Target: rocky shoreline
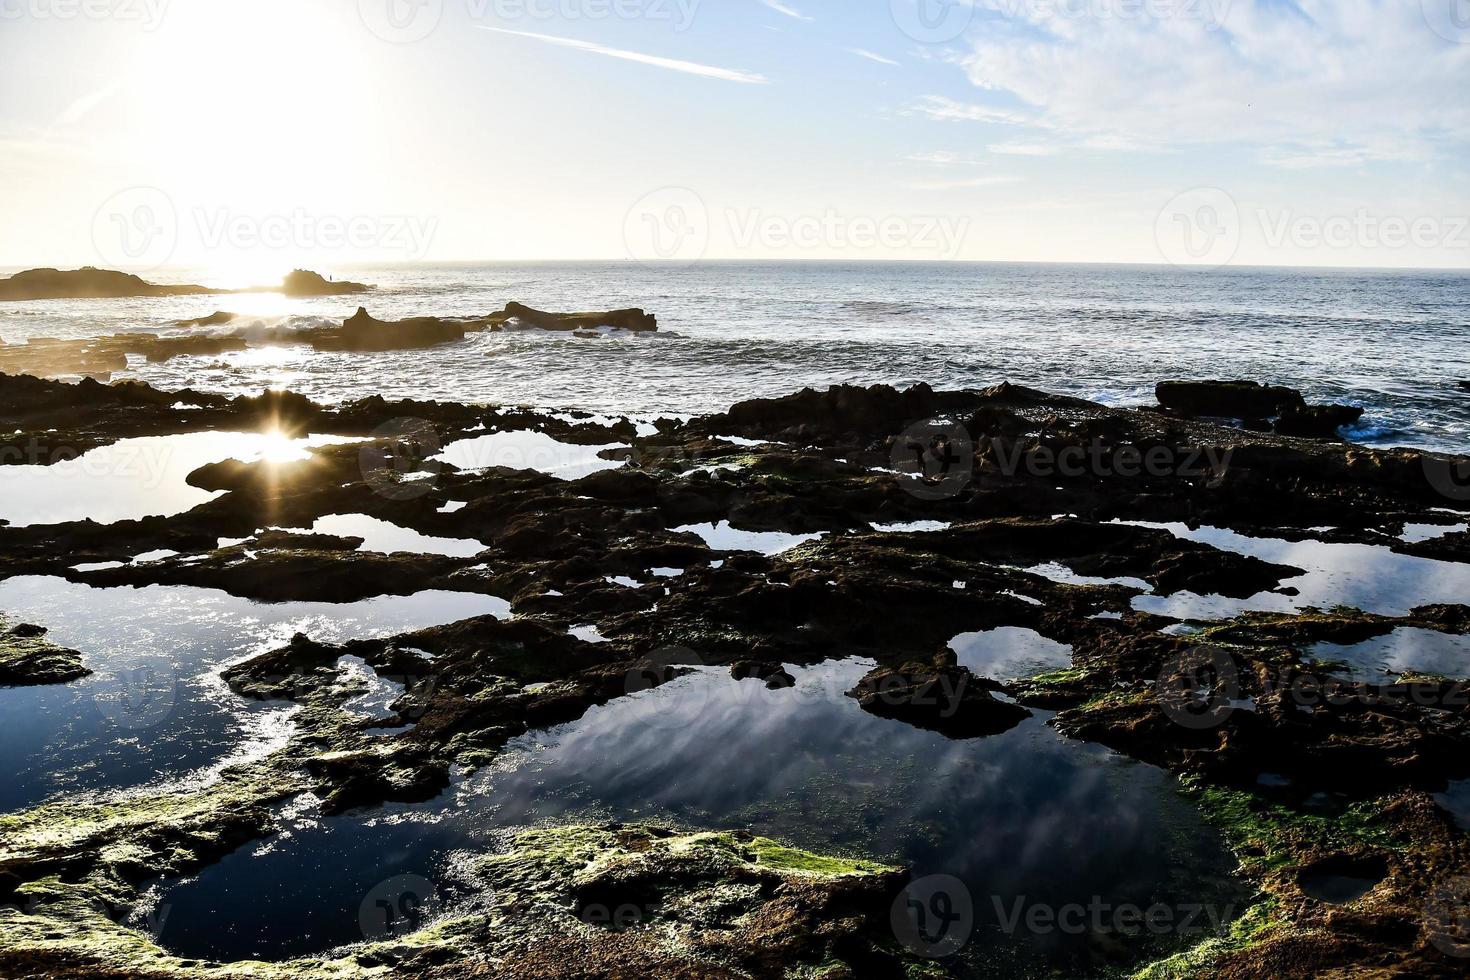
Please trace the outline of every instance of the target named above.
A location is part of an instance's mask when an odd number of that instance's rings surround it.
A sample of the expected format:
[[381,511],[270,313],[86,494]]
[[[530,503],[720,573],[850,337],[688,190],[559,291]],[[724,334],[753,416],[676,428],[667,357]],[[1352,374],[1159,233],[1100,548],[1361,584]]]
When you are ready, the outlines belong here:
[[[371,943],[333,958],[273,965],[182,962],[108,915],[135,905],[147,880],[185,875],[271,830],[273,805],[310,791],[330,813],[386,801],[421,802],[446,788],[454,770],[490,765],[510,739],[701,667],[780,684],[784,666],[868,656],[877,666],[850,694],[866,711],[959,738],[986,738],[1045,708],[1060,732],[1169,769],[1234,848],[1257,902],[1229,931],[1157,963],[1109,965],[1147,977],[1341,976],[1369,965],[1381,976],[1461,977],[1470,943],[1464,882],[1470,839],[1432,796],[1470,773],[1470,712],[1463,678],[1406,674],[1379,685],[1350,681],[1310,655],[1317,642],[1358,642],[1408,628],[1470,633],[1470,606],[1425,602],[1399,616],[1347,608],[1252,612],[1197,623],[1136,609],[1139,596],[1272,597],[1290,606],[1304,570],[1182,537],[1162,525],[1210,526],[1265,538],[1328,541],[1465,564],[1465,534],[1407,542],[1409,524],[1453,528],[1464,518],[1459,459],[1411,450],[1389,450],[1216,424],[1216,403],[1126,411],[1010,385],[975,391],[842,387],[738,404],[720,415],[645,423],[502,407],[370,399],[329,407],[283,392],[236,400],[193,392],[0,376],[0,462],[46,466],[120,439],[215,430],[354,436],[299,462],[220,462],[195,471],[188,482],[220,495],[178,516],[0,529],[0,576],[51,575],[94,586],[196,585],[254,599],[339,601],[436,589],[501,596],[516,618],[482,618],[384,639],[325,645],[305,636],[229,668],[224,677],[235,695],[300,705],[290,744],[204,788],[107,800],[62,800],[0,819],[0,960],[4,976],[493,976],[842,977],[946,975],[953,963],[922,961],[897,943],[886,919],[904,874],[858,861],[817,857],[709,827],[704,835],[638,826],[540,830],[489,857],[495,902],[391,943]],[[530,468],[457,468],[442,449],[486,432],[534,432],[618,465],[572,481]],[[946,645],[957,633],[1023,627],[1073,648],[1070,668],[1021,678],[977,676]],[[483,542],[475,557],[360,551],[361,539],[306,530],[332,514],[361,514],[427,535]],[[384,723],[405,729],[385,739],[346,711],[337,662],[350,654],[405,685]],[[721,526],[804,538],[778,553],[723,548],[697,528]],[[590,901],[658,910],[632,928],[609,930],[567,913]],[[1346,902],[1321,897],[1319,878],[1362,878],[1368,887]],[[1292,399],[1271,396],[1262,419],[1301,411]],[[678,570],[677,589],[652,576],[651,569]],[[141,565],[131,558],[160,548],[176,553]],[[589,624],[604,643],[572,634]]]

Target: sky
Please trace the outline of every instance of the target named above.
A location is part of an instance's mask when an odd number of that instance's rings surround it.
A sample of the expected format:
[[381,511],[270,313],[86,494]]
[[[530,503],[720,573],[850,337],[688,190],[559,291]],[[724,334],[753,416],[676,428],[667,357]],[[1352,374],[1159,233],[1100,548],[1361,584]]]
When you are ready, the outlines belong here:
[[582,259],[688,262],[704,259],[908,259],[1470,268],[1470,0],[0,0],[0,266],[99,265],[139,270],[199,265],[245,277],[360,262]]

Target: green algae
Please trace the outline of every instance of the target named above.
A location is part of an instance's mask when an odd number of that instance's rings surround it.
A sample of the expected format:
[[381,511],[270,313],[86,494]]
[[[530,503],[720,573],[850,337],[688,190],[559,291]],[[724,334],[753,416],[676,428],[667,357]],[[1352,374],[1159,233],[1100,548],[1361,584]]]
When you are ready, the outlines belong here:
[[1189,980],[1227,955],[1242,952],[1283,930],[1292,928],[1290,923],[1279,915],[1276,901],[1269,898],[1253,906],[1231,924],[1227,935],[1211,937],[1188,949],[1153,963],[1131,974],[1130,980]]

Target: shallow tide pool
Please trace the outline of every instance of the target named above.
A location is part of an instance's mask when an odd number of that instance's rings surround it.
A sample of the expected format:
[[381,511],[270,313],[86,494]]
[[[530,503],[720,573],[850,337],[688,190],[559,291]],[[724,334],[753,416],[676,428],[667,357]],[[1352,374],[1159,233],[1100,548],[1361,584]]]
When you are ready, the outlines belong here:
[[496,765],[456,785],[430,805],[375,808],[327,819],[309,809],[281,822],[284,833],[238,851],[187,882],[161,888],[155,897],[167,914],[161,944],[186,957],[280,959],[362,939],[358,913],[372,890],[399,875],[420,875],[448,900],[456,894],[461,853],[495,847],[497,830],[541,823],[597,820],[654,821],[697,828],[747,829],[810,848],[910,862],[918,875],[953,874],[965,883],[976,932],[967,956],[975,975],[1016,976],[1024,969],[1086,962],[1089,937],[1007,929],[1014,909],[1096,902],[1109,904],[1206,903],[1224,919],[1244,908],[1244,897],[1226,876],[1235,863],[1165,772],[1054,733],[1041,713],[1001,736],[960,742],[866,713],[844,694],[872,665],[851,660],[792,670],[797,686],[777,691],[709,669],[591,710],[577,722],[520,738]]
[[0,608],[18,620],[48,627],[51,641],[79,650],[93,675],[64,685],[0,689],[0,744],[6,748],[7,778],[0,780],[0,812],[15,811],[61,793],[113,790],[144,784],[206,778],[228,762],[251,758],[284,743],[293,707],[246,701],[230,691],[218,675],[226,665],[286,643],[298,631],[325,642],[389,635],[482,615],[504,615],[508,605],[493,596],[431,590],[407,597],[386,596],[352,603],[257,603],[209,589],[168,586],[99,589],[50,577],[22,577],[0,582]]

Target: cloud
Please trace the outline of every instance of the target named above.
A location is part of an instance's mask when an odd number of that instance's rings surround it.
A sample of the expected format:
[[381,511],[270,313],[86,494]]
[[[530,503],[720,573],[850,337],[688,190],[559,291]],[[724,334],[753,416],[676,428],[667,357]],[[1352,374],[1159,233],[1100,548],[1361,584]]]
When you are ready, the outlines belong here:
[[911,189],[923,191],[942,191],[984,187],[1018,183],[1023,179],[1017,176],[1001,175],[992,175],[950,180],[916,182],[910,185]]
[[1033,122],[1032,117],[1009,110],[970,103],[963,103],[945,96],[930,95],[922,97],[910,110],[938,121],[960,121],[1017,124],[1029,124]]
[[[1183,145],[1236,143],[1261,147],[1265,161],[1288,167],[1339,165],[1368,160],[1429,158],[1448,144],[1470,138],[1470,101],[1452,93],[1470,91],[1470,45],[1450,44],[1427,25],[1420,3],[1401,0],[1196,0],[1138,5],[1112,0],[1080,4],[983,0],[985,31],[972,33],[958,61],[973,84],[986,92],[1003,93],[1028,107],[1030,118],[1023,123],[1080,145],[1168,150]],[[972,111],[936,103],[923,110],[935,118],[994,122],[1009,121],[977,106]],[[1319,147],[1314,153],[1292,147]]]
[[791,18],[802,21],[811,22],[814,18],[803,14],[794,8],[778,0],[759,0],[763,5],[778,13]]
[[949,151],[934,151],[909,154],[905,159],[910,162],[942,166],[952,165],[960,160],[959,154]]
[[876,53],[860,48],[845,48],[846,51],[859,57],[873,61],[885,65],[896,66],[900,65],[900,62]]
[[991,154],[1002,155],[1037,156],[1045,156],[1054,155],[1062,149],[1060,145],[1053,143],[1012,141],[987,145],[987,149]]
[[706,77],[749,84],[765,84],[769,81],[763,75],[737,70],[728,69],[609,47],[589,42],[529,32],[525,32],[477,25],[483,30],[539,40],[548,43],[674,71]]

